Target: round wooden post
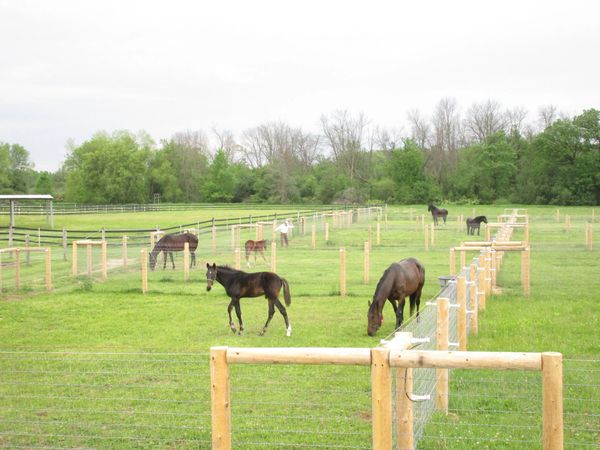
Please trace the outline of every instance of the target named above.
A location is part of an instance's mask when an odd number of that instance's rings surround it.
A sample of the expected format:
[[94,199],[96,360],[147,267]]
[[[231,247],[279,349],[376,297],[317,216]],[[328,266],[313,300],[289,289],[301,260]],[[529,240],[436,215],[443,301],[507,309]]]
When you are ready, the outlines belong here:
[[566,215],[565,218],[565,229],[566,231],[570,231],[571,227],[571,219],[570,215]]
[[234,268],[238,270],[242,269],[241,268],[241,255],[240,248],[235,248],[234,251]]
[[51,292],[52,288],[51,264],[51,249],[46,247],[45,252],[45,278],[46,290]]
[[185,241],[184,245],[183,256],[183,267],[184,281],[188,281],[189,280],[190,260],[190,256],[189,243]]
[[126,268],[127,268],[128,259],[127,256],[127,244],[128,238],[125,234],[122,238],[122,251],[123,267]]
[[21,270],[20,263],[20,253],[21,253],[19,248],[15,248],[15,276],[14,285],[16,290],[20,290],[20,268]]
[[489,253],[490,253],[491,260],[490,258],[491,267],[490,269],[491,273],[491,291],[493,294],[496,289],[497,277],[497,253],[499,253],[492,249]]
[[369,248],[372,248],[372,226],[370,223],[368,226],[368,238]]
[[217,230],[215,225],[213,225],[211,229],[211,248],[213,253],[217,252],[216,251],[216,250]]
[[313,249],[316,249],[316,224],[313,222],[311,229],[311,244]]
[[277,264],[277,245],[276,241],[272,241],[271,250],[271,272],[276,272]]
[[67,233],[66,229],[63,228],[62,233],[62,238],[63,256],[63,260],[66,261],[67,261],[68,244]]
[[372,407],[372,448],[380,450],[392,450],[392,401],[391,394],[392,382],[391,371],[389,363],[389,354],[390,350],[386,348],[372,348],[371,353]]
[[329,223],[327,222],[325,222],[325,242],[327,243],[329,240]]
[[485,270],[482,266],[477,269],[478,276],[477,287],[479,307],[482,311],[485,311],[486,307],[485,277]]
[[[449,342],[449,299],[441,297],[436,300],[437,315],[436,338],[436,350],[447,351]],[[436,409],[448,414],[448,369],[436,369]]]
[[461,250],[460,253],[460,267],[461,271],[466,265],[466,252],[465,250]]
[[489,226],[488,228],[487,224],[485,228],[486,230],[486,241],[490,241],[491,239],[491,231]]
[[454,275],[456,274],[455,257],[455,248],[451,247],[449,251],[449,267],[450,275]]
[[106,240],[102,240],[101,247],[101,267],[102,279],[107,279],[107,244]]
[[559,353],[547,352],[549,353],[542,353],[542,374],[543,396],[543,446],[544,450],[562,450],[564,445],[563,414],[563,356]]
[[381,244],[381,225],[380,221],[377,221],[376,226],[376,242],[377,246],[380,246]]
[[471,314],[471,328],[474,335],[478,335],[478,300],[477,296],[476,273],[476,266],[473,264],[471,264],[469,270],[469,294]]
[[87,275],[91,277],[92,271],[92,245],[88,243],[87,245],[86,243],[86,267]]
[[526,247],[521,253],[521,275],[523,288],[523,292],[525,296],[530,296],[530,248]]
[[431,226],[431,245],[434,246],[435,244],[435,224],[432,223]]
[[526,246],[529,242],[529,225],[527,222],[524,228],[524,238],[525,244]]
[[410,398],[413,392],[413,368],[396,368],[396,408],[397,426],[396,447],[400,449],[414,449],[414,412],[413,403]]
[[150,232],[150,249],[152,250],[154,247],[154,242],[155,238],[154,236],[154,232]]
[[227,361],[227,347],[211,347],[210,352],[211,358],[210,363],[211,385],[211,410],[212,450],[231,450],[231,412],[230,389],[230,378],[229,369]]
[[467,327],[467,303],[466,280],[465,276],[459,276],[457,279],[457,300],[459,304],[458,315],[458,327],[459,349],[461,351],[467,351],[468,340]]
[[345,248],[340,248],[339,253],[340,251],[340,295],[342,296],[346,296],[347,292],[346,287],[346,253]]
[[364,275],[363,279],[365,285],[369,283],[370,261],[370,256],[369,243],[365,241],[364,246]]
[[141,250],[141,261],[140,259],[141,267],[142,289],[142,293],[144,293],[148,292],[148,262],[147,251],[145,248]]
[[[30,245],[30,235],[28,234],[26,234],[25,239],[25,245],[26,249],[29,249]],[[28,251],[26,251],[26,265],[29,266],[31,265],[30,258],[30,252]]]
[[78,246],[77,242],[73,242],[72,245],[72,274],[73,276],[77,276],[78,272]]

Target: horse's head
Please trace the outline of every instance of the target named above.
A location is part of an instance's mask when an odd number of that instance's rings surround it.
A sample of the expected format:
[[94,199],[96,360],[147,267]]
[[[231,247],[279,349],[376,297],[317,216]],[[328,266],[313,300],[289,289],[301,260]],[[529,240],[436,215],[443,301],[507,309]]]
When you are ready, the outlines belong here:
[[488,221],[486,216],[482,216],[482,222],[486,223],[487,225]]
[[431,204],[429,204],[428,207],[428,212],[431,212],[433,210],[434,206]]
[[216,263],[213,263],[212,267],[209,263],[206,264],[207,268],[206,276],[207,280],[207,288],[206,286],[207,291],[210,291],[215,280],[216,280],[217,274],[217,270]]
[[378,307],[376,302],[369,302],[368,319],[368,325],[367,332],[369,336],[374,336],[377,331],[381,326],[383,322],[383,316]]

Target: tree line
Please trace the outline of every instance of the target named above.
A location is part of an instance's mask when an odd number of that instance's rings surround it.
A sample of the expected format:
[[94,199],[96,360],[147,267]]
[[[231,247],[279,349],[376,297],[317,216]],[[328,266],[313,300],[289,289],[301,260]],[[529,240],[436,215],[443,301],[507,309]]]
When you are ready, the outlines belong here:
[[341,203],[376,201],[395,203],[455,202],[584,205],[600,205],[600,110],[590,109],[572,117],[561,115],[554,106],[540,108],[535,122],[527,122],[528,111],[518,108],[507,110],[494,100],[474,104],[462,114],[455,99],[447,98],[439,102],[429,118],[416,109],[408,114],[408,130],[374,127],[363,114],[338,111],[320,117],[320,133],[310,133],[282,122],[268,122],[244,131],[237,137],[230,130],[190,131],[182,132],[156,144],[148,134],[125,131],[99,132],[80,145],[71,144],[67,156],[60,169],[53,173],[35,171],[27,150],[18,144],[0,143],[0,193],[49,193],[66,201],[97,204],[141,203],[152,202],[156,193],[163,202]]

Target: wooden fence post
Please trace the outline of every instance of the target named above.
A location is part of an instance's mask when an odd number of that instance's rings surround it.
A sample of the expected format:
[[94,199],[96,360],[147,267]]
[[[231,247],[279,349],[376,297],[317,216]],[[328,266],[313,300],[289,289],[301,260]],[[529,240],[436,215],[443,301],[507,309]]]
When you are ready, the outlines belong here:
[[142,293],[144,293],[148,292],[148,262],[147,251],[144,247],[143,249],[141,249],[141,267],[142,289]]
[[45,278],[46,290],[51,292],[52,288],[51,264],[51,249],[46,247],[45,252]]
[[20,290],[20,271],[21,267],[20,266],[20,249],[16,247],[15,252],[15,276],[14,285],[16,290]]
[[216,251],[216,246],[217,232],[216,227],[213,223],[213,225],[211,229],[211,248],[213,253],[217,252]]
[[210,352],[211,358],[210,363],[211,385],[211,414],[212,450],[231,450],[231,413],[230,390],[230,378],[229,369],[227,361],[227,347],[211,347]]
[[313,221],[311,231],[311,239],[312,249],[316,249],[316,225]]
[[63,228],[62,232],[62,236],[63,256],[63,260],[66,261],[67,261],[68,244],[67,233],[66,229]]
[[474,335],[478,335],[478,304],[477,291],[476,268],[476,264],[471,264],[469,268],[469,292],[471,315],[471,327]]
[[[26,249],[29,249],[30,245],[30,235],[28,234],[26,234],[25,239],[25,245]],[[31,265],[30,258],[30,252],[28,251],[26,251],[26,265],[29,266]]]
[[381,225],[380,221],[377,221],[376,226],[376,242],[377,246],[380,246],[381,244]]
[[189,247],[189,243],[185,241],[184,245],[183,256],[183,267],[184,281],[188,281],[189,280],[190,252]]
[[370,243],[366,242],[364,244],[364,276],[363,278],[364,284],[368,284],[369,282],[370,263],[369,244]]
[[107,279],[107,244],[106,240],[102,240],[101,247],[101,258],[102,268],[101,266],[102,279]]
[[345,248],[340,248],[339,253],[340,251],[340,295],[342,296],[346,296],[347,292],[346,287],[346,253]]
[[[461,271],[466,265],[466,252],[465,250],[461,250],[460,253],[460,267]],[[461,246],[463,245],[461,242]]]
[[75,240],[72,244],[72,274],[73,276],[77,276],[78,272],[78,253],[77,249],[78,245],[76,241]]
[[454,275],[456,274],[455,257],[455,248],[451,247],[449,251],[449,263],[450,275]]
[[90,244],[86,244],[86,265],[87,275],[91,277],[92,271],[92,245]]
[[485,269],[480,266],[477,270],[478,276],[477,283],[478,301],[480,310],[485,311],[486,307],[486,303],[485,280]]
[[371,372],[372,394],[372,448],[376,450],[392,450],[392,400],[391,396],[392,382],[391,371],[389,363],[389,354],[390,350],[386,348],[373,348],[371,351]]
[[413,368],[396,368],[396,410],[397,422],[396,447],[399,449],[414,449],[414,413],[413,402],[411,398],[413,391]]
[[271,272],[276,272],[277,264],[277,245],[276,241],[273,241],[271,247]]
[[327,222],[325,222],[325,242],[327,243],[329,240],[329,223]]
[[127,262],[128,264],[127,257],[127,244],[128,238],[125,234],[122,238],[122,251],[123,267],[126,268],[127,268]]
[[[436,350],[447,351],[449,342],[449,299],[441,297],[436,300],[437,315],[436,338]],[[448,369],[436,369],[436,409],[448,414]]]
[[542,353],[542,373],[543,395],[543,446],[544,450],[562,450],[564,445],[563,416],[563,357],[561,353],[547,352],[549,353]]
[[458,315],[458,327],[459,349],[461,351],[467,351],[467,305],[466,278],[460,275],[457,279],[457,300],[459,304]]
[[236,248],[238,247],[234,248],[234,268],[238,270],[242,269],[241,268],[241,261],[240,248]]
[[530,296],[530,248],[526,247],[521,253],[521,275],[523,288],[523,292],[525,296]]

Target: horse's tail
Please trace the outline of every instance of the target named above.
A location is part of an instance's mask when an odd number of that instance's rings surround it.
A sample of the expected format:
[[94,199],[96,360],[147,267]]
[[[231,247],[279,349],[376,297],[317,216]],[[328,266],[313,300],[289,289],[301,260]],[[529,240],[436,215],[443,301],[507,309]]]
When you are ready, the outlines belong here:
[[286,306],[289,306],[291,303],[291,297],[290,292],[289,285],[286,279],[282,278],[281,278],[284,294],[284,298]]

